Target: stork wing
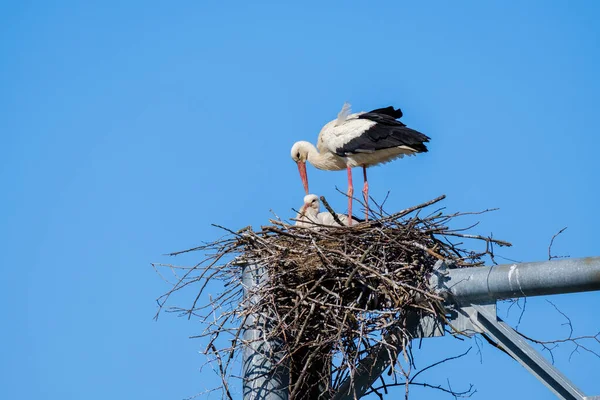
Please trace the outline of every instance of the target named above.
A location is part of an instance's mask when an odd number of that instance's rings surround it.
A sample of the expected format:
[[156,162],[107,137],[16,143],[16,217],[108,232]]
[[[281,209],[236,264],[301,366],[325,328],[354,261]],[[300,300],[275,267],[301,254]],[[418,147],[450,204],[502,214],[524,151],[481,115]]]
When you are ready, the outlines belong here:
[[[341,144],[339,140],[334,152],[340,156],[346,156],[350,154],[363,153],[372,153],[379,150],[402,146],[408,147],[416,152],[428,152],[427,148],[424,143],[429,142],[429,137],[417,131],[410,128],[388,116],[380,114],[374,114],[379,116],[377,118],[385,122],[380,123],[371,118],[367,118],[376,123],[371,123],[369,127],[357,135],[353,135],[351,139]],[[359,115],[360,119],[369,113]],[[396,124],[389,123],[387,118],[388,118]]]
[[[374,112],[380,110],[375,110],[370,112],[364,113],[357,115],[357,118],[361,119],[365,119],[381,124],[393,126],[406,126],[405,124],[395,119],[399,117],[395,117],[392,115],[394,112],[392,107],[388,107],[387,109],[379,109],[390,113],[384,113]],[[403,114],[398,110],[400,116]],[[399,114],[394,114],[395,115]]]
[[403,115],[401,109],[394,109],[394,107],[390,106],[388,106],[388,107],[376,109],[368,112],[367,114],[383,114],[395,118],[393,119],[398,119],[402,117]]

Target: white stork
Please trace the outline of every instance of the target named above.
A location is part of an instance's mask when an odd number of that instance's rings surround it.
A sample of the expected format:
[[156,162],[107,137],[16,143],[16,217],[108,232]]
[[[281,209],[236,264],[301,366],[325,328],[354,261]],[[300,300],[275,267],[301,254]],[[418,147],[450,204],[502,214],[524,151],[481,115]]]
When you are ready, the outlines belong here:
[[297,164],[306,194],[308,194],[308,182],[306,170],[306,161],[310,162],[316,168],[326,170],[340,170],[347,169],[348,179],[348,212],[351,225],[353,188],[351,168],[362,166],[364,180],[363,193],[366,209],[366,216],[368,220],[368,185],[366,168],[375,165],[388,162],[404,156],[428,151],[425,143],[429,141],[429,137],[415,130],[409,128],[397,119],[402,117],[402,111],[391,106],[370,111],[351,114],[350,104],[345,103],[337,118],[324,126],[319,135],[316,147],[306,141],[295,142],[291,150],[291,157]]
[[[304,197],[304,203],[296,217],[296,226],[307,227],[315,227],[319,225],[332,226],[340,226],[333,217],[330,212],[320,212],[320,201],[318,195],[310,194]],[[345,226],[351,225],[349,222],[348,216],[338,213],[337,216],[341,223]],[[358,219],[352,219],[352,222],[359,223]]]

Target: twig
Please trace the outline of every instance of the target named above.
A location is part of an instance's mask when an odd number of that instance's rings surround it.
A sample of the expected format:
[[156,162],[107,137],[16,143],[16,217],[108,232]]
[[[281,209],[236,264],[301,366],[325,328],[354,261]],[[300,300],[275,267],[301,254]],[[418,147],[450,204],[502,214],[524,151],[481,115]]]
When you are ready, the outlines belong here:
[[323,204],[327,210],[332,216],[335,222],[341,226],[345,226],[344,225],[340,220],[336,213],[335,212],[331,207],[326,200],[324,196],[320,196],[320,199]]
[[551,260],[557,258],[564,258],[569,256],[554,256],[551,254],[551,250],[555,239],[557,237],[567,229],[567,227],[564,227],[555,234],[552,237],[550,243],[548,247],[548,260]]

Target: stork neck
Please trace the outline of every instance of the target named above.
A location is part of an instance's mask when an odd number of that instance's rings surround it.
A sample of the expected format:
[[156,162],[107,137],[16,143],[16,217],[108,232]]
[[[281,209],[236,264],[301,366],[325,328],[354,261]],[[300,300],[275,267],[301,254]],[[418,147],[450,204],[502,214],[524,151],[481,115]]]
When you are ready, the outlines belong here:
[[307,159],[315,168],[325,170],[337,170],[347,168],[343,159],[328,151],[321,153],[320,154],[316,147],[311,144],[307,148],[308,150]]

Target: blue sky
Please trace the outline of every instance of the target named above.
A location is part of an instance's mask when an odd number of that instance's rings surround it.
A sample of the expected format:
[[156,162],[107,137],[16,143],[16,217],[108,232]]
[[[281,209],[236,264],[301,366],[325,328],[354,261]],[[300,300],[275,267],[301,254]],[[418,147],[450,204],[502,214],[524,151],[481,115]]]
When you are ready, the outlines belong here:
[[[2,354],[0,358],[0,397],[27,399],[183,399],[219,383],[208,368],[200,374],[202,341],[186,339],[202,330],[200,324],[167,314],[154,322],[155,298],[168,289],[151,268],[150,262],[170,262],[161,254],[190,247],[222,234],[209,225],[214,222],[235,229],[266,224],[271,210],[286,218],[302,203],[303,189],[288,150],[296,140],[315,141],[321,126],[335,117],[345,100],[358,111],[393,105],[403,108],[405,123],[431,136],[430,153],[370,170],[371,195],[380,199],[390,190],[389,210],[397,210],[446,193],[448,211],[470,211],[499,206],[500,211],[483,217],[477,231],[511,241],[515,245],[500,255],[526,261],[545,260],[550,237],[565,225],[570,228],[556,241],[555,252],[575,257],[600,255],[597,243],[599,174],[597,117],[600,106],[600,6],[594,1],[462,2],[297,2],[47,2],[23,1],[3,4],[0,20],[0,179],[2,185],[0,239],[3,266],[0,299],[3,305]],[[509,358],[486,344],[482,363],[476,354],[430,374],[429,381],[444,383],[448,376],[456,389],[475,383],[478,399],[530,398],[552,399],[551,393]],[[573,319],[577,334],[598,332],[600,293],[553,297],[553,301]],[[557,352],[557,365],[589,395],[600,395],[599,360],[583,352],[569,360],[569,347]],[[521,328],[539,338],[556,338],[566,333],[562,319],[544,299],[531,299]],[[335,186],[345,189],[345,173],[308,169],[312,192],[326,196],[339,211],[345,211],[345,198],[335,193]],[[475,343],[445,338],[425,341],[421,363],[461,352]],[[439,393],[414,389],[415,398],[449,398]],[[191,264],[199,259],[194,254],[174,261]]]

